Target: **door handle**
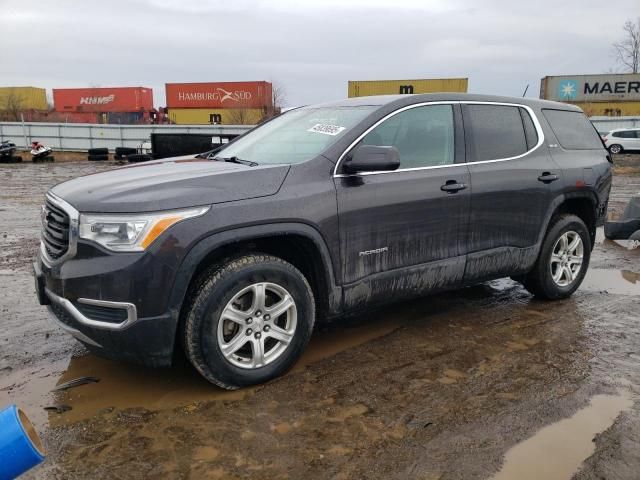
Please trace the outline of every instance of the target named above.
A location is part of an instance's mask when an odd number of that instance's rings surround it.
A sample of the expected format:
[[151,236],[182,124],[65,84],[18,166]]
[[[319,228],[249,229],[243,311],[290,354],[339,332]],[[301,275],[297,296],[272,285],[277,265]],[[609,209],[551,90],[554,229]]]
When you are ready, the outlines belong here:
[[441,190],[451,194],[467,188],[467,185],[463,183],[459,183],[455,180],[448,180],[445,184],[440,187]]
[[543,172],[542,175],[538,176],[538,180],[544,183],[550,183],[554,181],[559,179],[558,175],[548,172]]

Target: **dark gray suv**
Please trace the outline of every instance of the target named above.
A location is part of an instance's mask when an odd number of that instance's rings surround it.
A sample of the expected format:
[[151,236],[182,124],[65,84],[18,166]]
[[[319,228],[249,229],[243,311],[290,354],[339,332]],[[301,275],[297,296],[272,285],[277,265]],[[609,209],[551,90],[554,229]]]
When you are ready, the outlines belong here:
[[267,381],[290,369],[308,343],[316,319],[332,317],[390,302],[511,275],[535,295],[549,300],[567,297],[579,287],[587,270],[597,227],[603,222],[611,183],[611,162],[596,131],[578,108],[565,104],[526,99],[457,94],[431,94],[359,98],[292,110],[250,131],[218,151],[197,156],[167,159],[82,177],[55,186],[47,193],[42,212],[42,250],[34,266],[39,300],[50,309],[57,324],[99,355],[157,366],[170,365],[176,349],[182,348],[195,368],[210,381],[227,389]]

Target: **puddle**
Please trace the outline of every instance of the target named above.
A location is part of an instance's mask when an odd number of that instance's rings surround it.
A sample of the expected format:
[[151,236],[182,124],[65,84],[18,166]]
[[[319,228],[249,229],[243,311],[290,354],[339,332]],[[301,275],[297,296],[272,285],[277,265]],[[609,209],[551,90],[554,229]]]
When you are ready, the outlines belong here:
[[44,427],[48,420],[48,414],[42,407],[55,403],[51,391],[56,384],[59,376],[65,369],[66,361],[56,361],[44,367],[35,367],[31,369],[12,372],[7,374],[1,372],[4,387],[0,390],[0,407],[16,403],[26,413],[33,424],[37,427]]
[[600,269],[589,269],[580,288],[582,290],[601,292],[605,291],[612,294],[631,295],[640,295],[640,273],[633,272],[628,270]]
[[589,405],[568,418],[543,428],[531,437],[507,451],[502,469],[494,476],[492,480],[540,480],[569,480],[585,459],[592,455],[595,450],[594,436],[610,427],[621,412],[631,407],[633,402],[628,394],[617,395],[595,395]]
[[[100,410],[111,407],[120,408],[144,407],[150,410],[168,409],[202,401],[240,400],[252,394],[255,389],[251,388],[229,391],[217,387],[204,380],[191,366],[186,363],[165,369],[154,369],[129,365],[104,359],[89,354],[71,359],[67,369],[58,379],[58,384],[83,376],[92,376],[100,378],[100,382],[84,385],[64,391],[56,395],[58,403],[71,405],[73,409],[63,414],[51,413],[49,417],[51,424],[69,423],[88,418]],[[399,322],[374,320],[372,323],[355,327],[343,327],[333,326],[323,332],[315,332],[307,349],[292,371],[299,371],[308,365],[392,332],[399,327]]]

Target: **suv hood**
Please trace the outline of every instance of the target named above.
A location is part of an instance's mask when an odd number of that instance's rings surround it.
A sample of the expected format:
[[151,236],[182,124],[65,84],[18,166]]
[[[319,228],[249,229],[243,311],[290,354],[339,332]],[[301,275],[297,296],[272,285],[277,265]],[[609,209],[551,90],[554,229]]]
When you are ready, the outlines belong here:
[[289,165],[269,165],[252,167],[239,164],[196,158],[190,156],[165,159],[126,167],[80,177],[57,185],[51,189],[52,193],[62,198],[81,212],[124,213],[160,211],[267,196],[277,193],[285,178],[290,167]]

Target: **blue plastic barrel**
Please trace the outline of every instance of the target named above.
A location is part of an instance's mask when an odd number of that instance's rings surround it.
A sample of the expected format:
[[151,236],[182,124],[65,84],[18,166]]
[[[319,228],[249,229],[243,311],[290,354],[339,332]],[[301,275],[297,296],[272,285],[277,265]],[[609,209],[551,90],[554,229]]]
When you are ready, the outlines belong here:
[[44,451],[41,442],[35,429],[22,410],[18,409],[15,405],[11,405],[0,412],[0,480],[12,480],[44,460]]

